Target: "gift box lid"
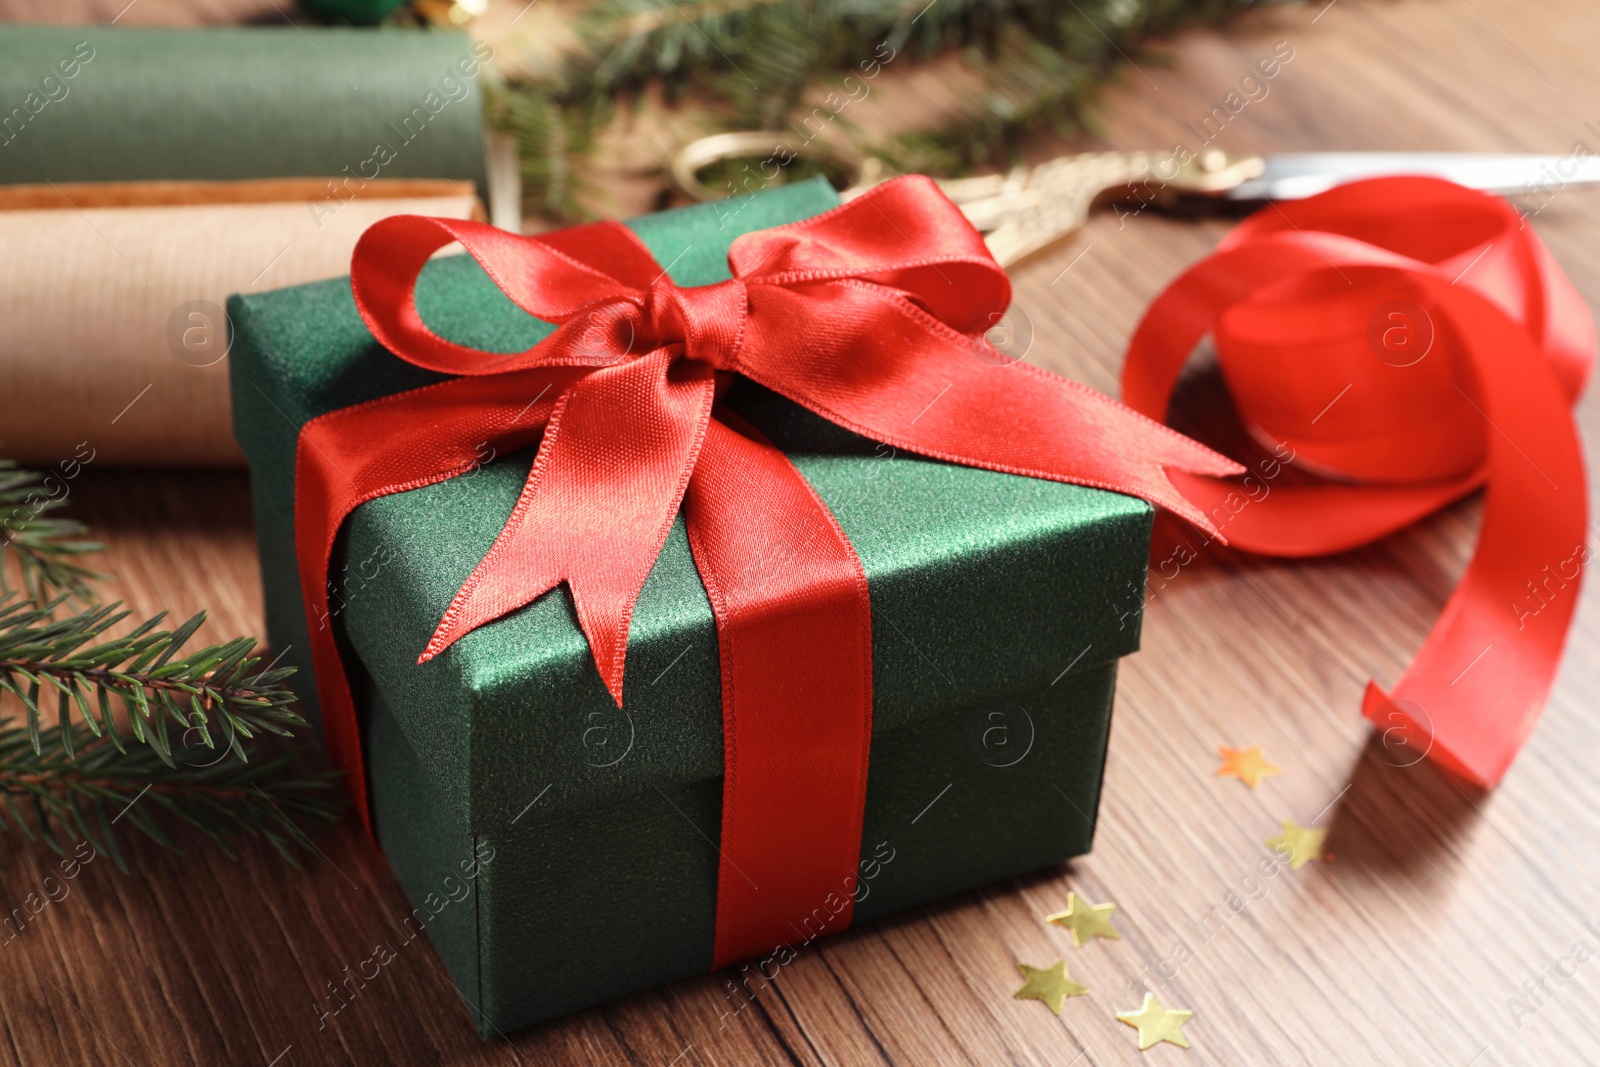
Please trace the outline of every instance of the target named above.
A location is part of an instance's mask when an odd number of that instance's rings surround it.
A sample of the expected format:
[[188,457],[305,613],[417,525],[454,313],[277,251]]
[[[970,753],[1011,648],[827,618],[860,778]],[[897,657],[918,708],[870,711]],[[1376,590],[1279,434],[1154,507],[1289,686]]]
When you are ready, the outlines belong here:
[[[415,661],[458,587],[486,552],[513,506],[533,459],[531,450],[498,457],[485,448],[485,463],[447,482],[371,501],[351,514],[333,561],[332,622],[343,631],[359,707],[363,686],[377,686],[441,792],[471,832],[494,832],[526,819],[551,819],[572,805],[611,804],[654,788],[720,777],[722,769],[719,663],[713,615],[691,557],[680,516],[642,591],[631,622],[623,709],[606,694],[564,587],[471,634],[425,665]],[[858,437],[753,384],[740,382],[725,399],[783,448],[835,515],[863,562],[873,605],[874,734],[911,725],[930,714],[1028,691],[1137,650],[1151,512],[1147,502],[1116,493],[923,460]],[[235,429],[252,468],[257,506],[277,509],[285,537],[292,512],[295,438],[302,423],[324,412],[440,379],[387,353],[369,335],[354,306],[346,278],[230,299]],[[679,285],[707,285],[727,278],[727,248],[740,233],[810,217],[838,203],[821,179],[726,202],[664,212],[628,222]],[[551,328],[513,306],[467,256],[437,258],[424,269],[416,298],[424,319],[449,339],[491,350],[522,351]],[[267,568],[268,597],[300,603],[296,577]]]

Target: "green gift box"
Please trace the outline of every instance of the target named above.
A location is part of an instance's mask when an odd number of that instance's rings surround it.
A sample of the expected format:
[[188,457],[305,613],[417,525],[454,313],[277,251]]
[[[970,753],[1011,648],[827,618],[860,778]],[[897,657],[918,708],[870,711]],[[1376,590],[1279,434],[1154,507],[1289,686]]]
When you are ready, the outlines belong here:
[[[250,461],[271,643],[300,668],[297,688],[314,716],[309,626],[335,626],[359,711],[377,839],[415,907],[385,951],[427,933],[485,1033],[503,1032],[711,968],[723,767],[719,655],[713,616],[679,517],[641,593],[631,624],[623,708],[607,694],[564,588],[467,635],[430,663],[415,662],[453,596],[511,513],[534,454],[492,455],[454,479],[364,503],[347,521],[332,560],[328,617],[308,623],[300,594],[293,528],[296,435],[312,417],[441,379],[384,351],[359,318],[347,278],[229,300],[234,428]],[[831,510],[860,557],[871,594],[874,717],[855,922],[870,920],[1086,852],[1092,842],[1118,658],[1136,650],[1152,512],[1145,501],[1116,493],[897,455],[748,382],[736,383],[724,400],[782,449]],[[737,204],[708,204],[644,217],[628,223],[679,285],[706,285],[728,278],[727,251],[736,235],[817,215],[838,202],[821,180],[757,193]],[[435,330],[460,343],[504,352],[526,349],[552,328],[514,307],[470,258],[434,259],[418,282],[417,307]],[[771,956],[728,977],[749,992],[810,943],[800,929]],[[358,990],[332,987],[320,1010],[334,1017]]]

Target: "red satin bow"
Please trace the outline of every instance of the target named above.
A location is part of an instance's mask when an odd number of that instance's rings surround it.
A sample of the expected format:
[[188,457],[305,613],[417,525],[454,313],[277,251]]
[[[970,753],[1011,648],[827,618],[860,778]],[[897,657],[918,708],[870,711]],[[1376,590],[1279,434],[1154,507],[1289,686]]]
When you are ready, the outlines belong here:
[[[1234,463],[1095,392],[1025,364],[999,365],[982,334],[1010,301],[1009,283],[961,212],[924,177],[893,180],[822,216],[737,238],[729,252],[730,280],[697,288],[678,288],[627,228],[609,222],[526,238],[470,222],[398,216],[375,224],[360,240],[351,263],[355,302],[376,338],[400,358],[458,378],[327,414],[304,426],[297,445],[296,542],[328,747],[368,819],[356,715],[326,616],[328,560],[341,520],[363,501],[442,480],[469,469],[484,441],[502,450],[542,441],[523,491],[497,540],[457,594],[420,659],[428,660],[474,629],[565,583],[607,689],[621,704],[628,625],[634,602],[682,503],[694,557],[714,608],[722,665],[725,771],[715,959],[719,965],[769,949],[832,895],[850,896],[858,854],[871,722],[871,622],[861,565],[831,515],[782,454],[715,403],[719,375],[742,374],[846,428],[899,449],[959,464],[1116,490],[1149,499],[1209,528],[1206,518],[1168,482],[1167,469],[1216,476],[1239,472]],[[412,296],[418,272],[434,250],[458,240],[517,305],[558,328],[527,352],[497,355],[449,343],[422,323]],[[829,926],[849,924],[849,902]]]
[[1336,479],[1318,486],[1273,488],[1261,499],[1245,501],[1239,483],[1175,472],[1173,482],[1223,527],[1232,544],[1257,553],[1296,557],[1338,552],[1378,539],[1486,484],[1483,524],[1474,558],[1412,664],[1389,695],[1369,682],[1362,709],[1366,717],[1474,784],[1497,785],[1535,723],[1552,685],[1586,561],[1586,484],[1576,427],[1569,411],[1592,367],[1596,346],[1595,323],[1571,284],[1516,211],[1503,200],[1436,179],[1404,177],[1359,182],[1260,212],[1233,230],[1213,254],[1181,275],[1150,307],[1130,343],[1123,379],[1124,398],[1132,408],[1162,419],[1178,372],[1203,334],[1214,334],[1221,370],[1243,418],[1260,437],[1288,443],[1307,466]]

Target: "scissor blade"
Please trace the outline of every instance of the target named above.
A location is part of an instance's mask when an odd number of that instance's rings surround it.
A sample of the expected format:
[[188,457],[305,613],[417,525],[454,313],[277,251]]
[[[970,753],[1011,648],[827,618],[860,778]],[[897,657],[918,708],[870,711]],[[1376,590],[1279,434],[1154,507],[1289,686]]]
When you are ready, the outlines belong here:
[[1275,200],[1307,198],[1340,184],[1367,178],[1394,175],[1425,175],[1441,177],[1472,188],[1504,194],[1548,194],[1567,185],[1600,183],[1600,157],[1506,154],[1376,152],[1317,152],[1267,156],[1262,176],[1248,180],[1225,195],[1230,200]]

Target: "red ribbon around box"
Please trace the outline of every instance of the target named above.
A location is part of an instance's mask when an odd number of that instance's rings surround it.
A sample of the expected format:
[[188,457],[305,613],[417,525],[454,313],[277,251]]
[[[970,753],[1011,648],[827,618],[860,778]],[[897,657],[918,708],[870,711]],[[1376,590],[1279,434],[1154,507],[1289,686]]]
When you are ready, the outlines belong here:
[[[607,222],[526,238],[470,222],[397,216],[374,225],[357,246],[351,268],[355,303],[376,338],[402,359],[458,378],[323,415],[303,426],[297,445],[296,544],[308,617],[326,615],[328,558],[343,519],[363,501],[444,480],[471,467],[484,441],[501,450],[540,443],[527,483],[497,540],[454,598],[420,659],[429,660],[465,634],[565,582],[605,685],[620,705],[630,611],[680,506],[715,617],[722,670],[725,770],[714,960],[717,966],[772,949],[819,902],[856,876],[873,708],[870,601],[859,560],[831,514],[782,453],[716,400],[731,375],[744,375],[845,428],[902,450],[954,463],[1114,490],[1148,499],[1215,533],[1203,507],[1241,467],[1111,399],[1034,367],[995,360],[982,334],[1010,301],[1009,283],[965,218],[926,178],[899,178],[815,219],[741,236],[729,251],[730,281],[680,289],[627,228]],[[1222,307],[1314,257],[1419,273],[1416,262],[1345,237],[1301,233],[1266,265],[1241,255],[1238,280],[1196,269],[1170,291],[1134,342],[1128,395],[1158,416],[1179,365]],[[516,305],[558,328],[525,353],[489,353],[446,342],[421,321],[413,297],[417,275],[433,251],[458,240]],[[356,716],[331,630],[313,625],[313,654],[328,746],[370,827]],[[1432,486],[1354,526],[1368,538],[1398,527],[1477,484],[1461,474],[1449,493]],[[1504,311],[1475,295],[1463,321],[1489,318],[1546,364],[1526,332]],[[1526,730],[1522,720],[1491,720],[1481,729],[1508,761]],[[1557,402],[1571,457],[1555,471],[1582,500],[1569,416]],[[1253,547],[1284,551],[1282,541],[1231,520]],[[1560,641],[1537,646],[1546,689]],[[1501,551],[1503,563],[1556,542],[1542,538]],[[760,563],[776,549],[795,563],[776,576]],[[1349,535],[1306,547],[1328,551],[1359,542]],[[1552,399],[1536,389],[1531,410],[1549,413]],[[1560,276],[1541,258],[1526,277]],[[829,928],[849,925],[848,905]],[[1568,533],[1570,507],[1554,529]]]
[[[823,900],[855,883],[864,804],[872,709],[871,616],[862,566],[834,518],[783,454],[716,401],[732,374],[744,375],[842,426],[898,449],[961,464],[1112,489],[1158,502],[1202,525],[1207,521],[1168,482],[1168,469],[1215,476],[1239,471],[1232,462],[1096,392],[1028,365],[1000,366],[982,335],[1010,302],[1009,282],[963,215],[927,178],[907,177],[882,185],[828,214],[738,238],[729,252],[730,281],[680,289],[625,226],[606,222],[528,238],[469,222],[401,216],[379,222],[360,239],[351,264],[355,302],[375,337],[400,358],[459,378],[323,415],[303,427],[297,445],[296,533],[304,599],[313,620],[326,612],[328,558],[342,519],[362,501],[443,480],[468,469],[485,440],[500,450],[541,442],[523,491],[497,540],[454,598],[421,658],[428,660],[471,631],[565,582],[604,683],[620,705],[630,612],[681,505],[696,565],[713,606],[721,660],[725,770],[714,959],[718,965],[771,950]],[[507,356],[446,342],[421,321],[413,297],[417,275],[433,251],[458,240],[516,305],[559,328],[531,349]],[[330,756],[346,772],[364,819],[368,817],[356,716],[331,630],[313,625],[313,656]],[[761,562],[775,553],[793,563],[775,574]],[[848,925],[848,906],[831,925]]]

